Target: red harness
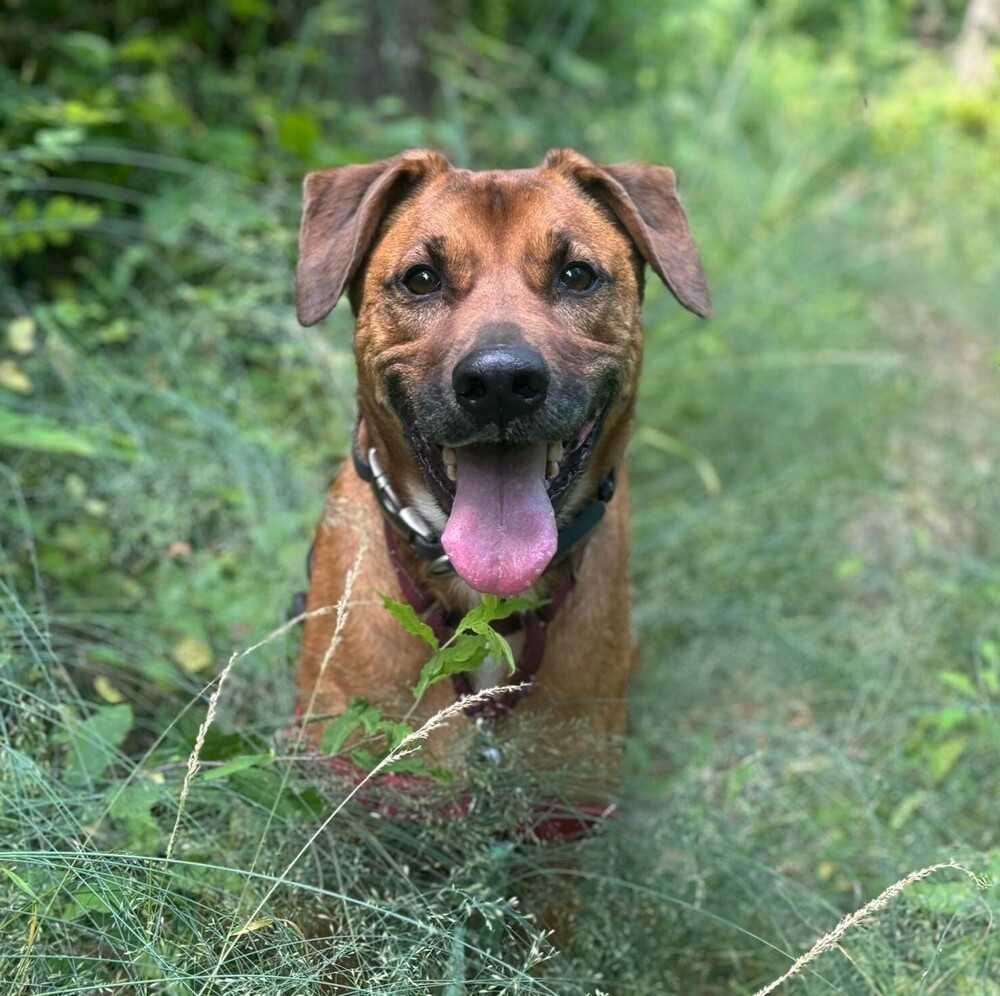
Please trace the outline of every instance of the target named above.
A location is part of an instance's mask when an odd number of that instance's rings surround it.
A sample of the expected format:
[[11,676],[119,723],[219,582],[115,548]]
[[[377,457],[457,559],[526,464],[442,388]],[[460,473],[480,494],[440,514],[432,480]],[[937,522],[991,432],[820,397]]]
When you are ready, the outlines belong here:
[[[554,618],[575,582],[571,572],[557,587],[548,603],[536,609],[515,614],[492,625],[498,633],[507,636],[524,631],[524,644],[517,658],[515,671],[506,683],[523,687],[492,698],[476,701],[465,708],[466,716],[493,719],[507,712],[531,690],[531,682],[541,663],[546,648],[546,627]],[[444,643],[453,636],[461,614],[447,612],[443,606],[419,585],[403,565],[395,534],[386,521],[385,536],[389,554],[404,598],[431,629],[440,642]],[[462,672],[451,677],[456,697],[460,698],[473,694],[474,690],[468,672]]]
[[[616,803],[575,805],[555,800],[543,800],[533,806],[530,815],[517,826],[512,835],[516,840],[528,843],[545,843],[554,841],[575,842],[599,832],[607,820],[616,814]],[[378,787],[372,792],[359,791],[355,798],[373,817],[399,821],[426,814],[426,808],[418,808],[416,802],[440,790],[440,786],[432,778],[408,773],[387,772],[378,776]],[[465,794],[443,803],[433,810],[433,817],[443,822],[464,818],[473,812],[477,803],[476,796]],[[342,755],[325,759],[338,778],[354,789],[362,785],[369,773],[348,758]]]
[[[573,586],[575,580],[571,571],[553,592],[548,603],[536,609],[518,613],[496,623],[494,628],[504,637],[523,631],[525,639],[509,684],[523,686],[495,697],[477,700],[465,708],[466,715],[479,721],[494,719],[508,712],[530,691],[532,681],[544,657],[547,625],[553,620]],[[600,831],[605,821],[616,813],[617,804],[573,806],[557,800],[542,800],[532,808],[531,816],[518,826],[514,837],[529,842],[576,841]],[[461,614],[449,612],[410,575],[402,561],[396,535],[387,516],[384,523],[386,545],[403,596],[442,644],[453,636]],[[371,814],[396,820],[413,814],[415,807],[405,805],[405,798],[419,799],[438,787],[432,778],[412,774],[387,772],[379,776],[379,785],[402,802],[360,791],[358,800]],[[597,522],[614,490],[614,476],[611,472],[586,517],[581,516],[574,522],[567,546],[577,543]],[[355,789],[368,778],[368,772],[343,755],[327,759],[333,771]],[[436,815],[444,820],[467,816],[476,805],[475,797],[466,795],[438,808]],[[474,693],[468,672],[452,676],[454,692],[459,699]],[[361,458],[356,439],[353,451],[354,465],[362,479],[373,483],[373,474]],[[304,598],[296,606],[299,615],[304,609]],[[385,510],[384,500],[376,490],[380,506]],[[311,575],[311,549],[307,569]],[[601,514],[593,513],[599,505]]]

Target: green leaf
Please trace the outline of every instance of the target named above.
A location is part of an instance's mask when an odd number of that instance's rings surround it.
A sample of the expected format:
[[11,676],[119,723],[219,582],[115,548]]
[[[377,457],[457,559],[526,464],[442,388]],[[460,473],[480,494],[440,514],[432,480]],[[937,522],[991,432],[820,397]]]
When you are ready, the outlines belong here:
[[494,631],[490,630],[491,635],[490,640],[490,653],[494,654],[498,653],[504,660],[510,673],[513,674],[516,669],[516,664],[512,650],[506,638]]
[[366,734],[372,735],[380,730],[384,722],[379,708],[360,698],[352,700],[349,707],[354,710]]
[[100,893],[95,889],[87,888],[74,893],[66,907],[61,914],[62,918],[67,921],[72,921],[87,913],[107,913],[111,914],[124,912],[127,906],[125,894],[119,886],[112,884],[103,884],[100,888]]
[[413,731],[409,724],[402,722],[384,722],[385,731],[386,745],[389,751],[393,750],[401,744]]
[[293,110],[286,112],[279,117],[277,132],[278,140],[285,149],[301,157],[307,158],[312,155],[316,143],[320,136],[320,128],[316,119],[310,112]]
[[165,800],[165,790],[152,780],[141,775],[126,784],[112,783],[105,794],[108,815],[120,821],[127,827],[130,848],[141,850],[147,847],[155,847],[162,839],[162,831],[153,811]]
[[0,445],[48,453],[62,453],[84,457],[97,456],[98,448],[93,439],[77,431],[67,429],[50,419],[38,415],[18,413],[0,407]]
[[90,716],[74,727],[69,734],[69,746],[66,769],[66,782],[71,785],[81,787],[89,784],[101,776],[113,760],[118,749],[133,725],[133,715],[131,707],[127,704],[101,706]]
[[379,752],[366,747],[358,747],[350,752],[350,757],[353,763],[359,768],[365,771],[370,771],[377,766],[384,756],[384,752]]
[[260,767],[270,763],[272,759],[271,754],[249,754],[235,757],[218,767],[205,770],[202,776],[207,781],[223,778],[235,772],[244,770],[253,767]]
[[484,635],[491,623],[504,619],[517,612],[528,611],[545,604],[545,600],[522,597],[515,597],[503,599],[486,594],[480,603],[466,614],[458,625],[457,630],[470,630]]
[[427,770],[428,776],[434,779],[439,785],[446,786],[453,784],[457,778],[456,772],[442,766],[438,765]]
[[946,739],[935,745],[928,752],[929,769],[932,784],[938,784],[950,773],[965,751],[968,745],[968,738],[964,736],[955,736]]
[[231,771],[228,784],[235,792],[247,800],[273,812],[275,816],[285,819],[312,819],[323,809],[324,803],[319,793],[309,790],[298,792],[285,783],[284,778],[273,768],[250,767],[239,771]]
[[976,696],[976,689],[971,679],[963,673],[949,670],[940,672],[938,677],[945,684],[957,691],[968,696]]
[[88,458],[103,455],[121,459],[133,458],[135,454],[134,445],[125,437],[110,441],[106,438],[74,428],[70,429],[53,419],[38,414],[18,412],[0,405],[0,445],[40,452],[66,454]]
[[909,822],[912,815],[927,801],[928,793],[924,790],[920,790],[909,793],[893,809],[888,820],[888,824],[892,830],[899,831]]
[[943,707],[928,717],[934,725],[938,733],[944,734],[968,721],[970,714],[970,707],[963,705]]
[[488,654],[490,649],[489,641],[477,634],[459,634],[451,645],[446,646],[439,650],[424,666],[414,691],[415,698],[419,699],[428,686],[453,674],[473,670],[481,664]]
[[359,729],[363,729],[366,734],[371,735],[377,732],[383,721],[380,711],[364,699],[356,698],[349,703],[347,710],[336,717],[326,725],[321,742],[321,748],[324,753],[334,754],[340,751],[350,736]]
[[387,764],[383,770],[394,773],[399,774],[403,773],[426,777],[429,773],[425,759],[418,756],[406,756],[397,759]]
[[326,754],[336,754],[342,749],[345,743],[352,733],[360,727],[360,719],[349,713],[343,713],[332,720],[325,726],[321,742],[321,751]]
[[[429,776],[429,772],[425,760],[418,756],[406,756],[396,759],[387,764],[382,770],[387,772],[412,774],[420,776]],[[359,747],[353,750],[350,755],[351,759],[355,765],[367,772],[371,771],[385,759],[386,752],[363,747]]]
[[419,637],[435,650],[439,650],[439,642],[432,629],[420,619],[413,607],[407,603],[399,603],[384,594],[379,593],[385,607],[400,624],[406,632]]
[[23,892],[31,899],[37,902],[38,897],[25,880],[11,869],[7,868],[0,868],[0,870]]

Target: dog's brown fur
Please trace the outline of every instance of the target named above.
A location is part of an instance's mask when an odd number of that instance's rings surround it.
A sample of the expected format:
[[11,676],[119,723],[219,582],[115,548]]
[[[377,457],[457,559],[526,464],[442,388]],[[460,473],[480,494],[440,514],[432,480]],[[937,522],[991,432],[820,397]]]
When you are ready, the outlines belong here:
[[[599,527],[562,562],[546,570],[527,594],[545,597],[570,570],[577,580],[548,630],[547,646],[531,692],[499,724],[503,736],[518,737],[534,760],[545,767],[587,768],[596,794],[605,794],[614,782],[625,719],[626,690],[635,657],[629,632],[629,519],[627,483],[620,468],[633,421],[642,350],[640,307],[644,264],[649,264],[683,305],[704,316],[710,308],[703,272],[668,168],[650,166],[601,167],[570,150],[555,151],[536,169],[476,173],[454,169],[438,153],[417,150],[367,166],[351,166],[312,173],[306,179],[297,286],[299,320],[310,325],[326,315],[346,288],[356,315],[355,347],[362,449],[374,447],[396,493],[442,526],[445,514],[432,507],[390,393],[394,390],[414,399],[428,383],[450,383],[450,372],[490,323],[513,323],[553,371],[569,370],[588,383],[613,370],[618,392],[609,404],[601,435],[558,518],[562,523],[589,501],[610,467],[619,467],[619,489]],[[405,633],[384,609],[377,593],[403,598],[385,543],[381,510],[348,461],[335,478],[315,540],[313,569],[307,607],[311,611],[339,603],[350,583],[348,608],[307,619],[297,675],[300,708],[306,717],[339,713],[354,696],[372,701],[387,715],[401,716],[413,708],[413,687],[429,652],[422,641]],[[599,292],[567,302],[553,295],[553,246],[560,240],[570,246],[569,257],[593,258],[611,277]],[[433,305],[414,306],[392,283],[406,267],[425,261],[428,244],[446,261],[447,289]],[[434,579],[401,540],[400,547],[407,571],[448,608],[467,609],[477,596],[458,579]],[[459,767],[467,721],[460,718],[435,735],[431,749]],[[449,682],[428,689],[413,716],[421,721],[455,700]]]

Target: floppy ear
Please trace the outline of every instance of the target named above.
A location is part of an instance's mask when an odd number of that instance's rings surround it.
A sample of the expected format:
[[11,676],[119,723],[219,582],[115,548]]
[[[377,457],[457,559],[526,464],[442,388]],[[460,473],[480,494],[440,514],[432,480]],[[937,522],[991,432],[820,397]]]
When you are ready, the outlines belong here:
[[623,164],[604,167],[594,163],[572,150],[561,149],[548,152],[543,165],[570,174],[590,194],[607,205],[622,223],[644,259],[683,306],[701,317],[708,317],[711,312],[711,301],[697,248],[691,236],[686,216],[677,194],[674,172],[670,168],[652,165]]
[[299,255],[296,273],[296,303],[298,320],[305,326],[313,325],[329,313],[359,268],[386,213],[420,180],[450,168],[446,158],[431,150],[410,150],[392,158],[365,165],[352,165],[313,172],[305,177],[303,211],[299,237]]

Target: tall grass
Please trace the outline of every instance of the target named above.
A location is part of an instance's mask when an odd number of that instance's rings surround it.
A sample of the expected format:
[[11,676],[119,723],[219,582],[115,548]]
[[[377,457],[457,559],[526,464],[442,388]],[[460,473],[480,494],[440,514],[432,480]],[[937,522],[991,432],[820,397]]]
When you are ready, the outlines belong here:
[[[334,462],[346,447],[353,409],[348,319],[340,312],[319,332],[294,326],[289,290],[296,196],[285,186],[126,150],[76,149],[94,162],[123,157],[191,177],[135,222],[95,231],[123,249],[115,272],[81,275],[100,289],[104,312],[63,301],[35,309],[34,390],[14,410],[58,420],[92,455],[68,455],[52,443],[6,449],[0,541],[0,976],[11,993],[317,993],[336,983],[345,993],[736,993],[768,986],[837,923],[913,870],[955,859],[982,876],[1000,873],[995,811],[1000,675],[996,309],[1000,259],[995,194],[969,195],[991,146],[965,130],[967,113],[919,60],[883,90],[862,94],[863,66],[847,52],[830,67],[765,29],[706,39],[703,78],[682,92],[647,90],[613,113],[597,110],[582,144],[597,158],[672,161],[707,264],[718,316],[702,327],[650,286],[639,433],[633,447],[636,613],[644,660],[635,688],[621,818],[601,838],[544,854],[509,843],[533,791],[551,791],[516,764],[471,774],[480,805],[463,821],[437,819],[434,798],[423,821],[380,821],[343,802],[348,791],[288,739],[294,640],[287,634],[231,659],[282,625]],[[788,992],[997,993],[996,893],[954,875],[917,882],[803,969]],[[574,878],[582,905],[572,945],[557,954],[512,896]],[[446,124],[482,146],[482,123],[460,118]]]

